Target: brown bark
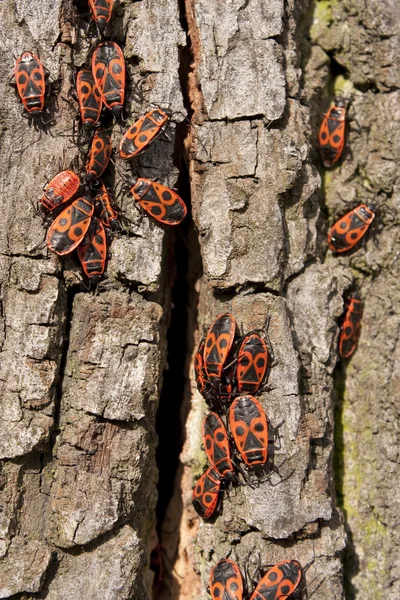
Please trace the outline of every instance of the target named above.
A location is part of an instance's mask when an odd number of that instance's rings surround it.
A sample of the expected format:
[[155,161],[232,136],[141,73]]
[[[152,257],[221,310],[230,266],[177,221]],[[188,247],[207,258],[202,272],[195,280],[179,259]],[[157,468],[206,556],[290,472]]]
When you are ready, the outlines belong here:
[[[130,122],[154,103],[172,108],[171,145],[158,141],[132,164],[137,174],[181,187],[191,198],[194,227],[180,227],[177,236],[138,214],[128,193],[118,199],[128,220],[125,231],[112,239],[107,285],[94,294],[81,287],[77,262],[49,255],[43,242],[45,227],[34,206],[43,185],[61,168],[83,166],[69,137],[76,108],[66,102],[71,64],[81,66],[91,48],[83,33],[89,18],[71,16],[71,2],[6,0],[1,7],[1,162],[3,166],[0,231],[1,326],[0,331],[0,458],[0,598],[147,599],[207,598],[208,575],[217,560],[229,555],[245,571],[283,559],[298,559],[305,570],[303,595],[318,600],[349,598],[398,599],[397,518],[398,441],[396,405],[399,319],[397,305],[398,166],[400,161],[397,54],[399,33],[395,2],[356,1],[260,0],[157,2],[150,0],[117,4],[108,34],[123,46],[129,74],[126,108]],[[151,593],[150,551],[156,544],[156,415],[167,356],[168,327],[170,371],[178,352],[187,369],[171,371],[186,381],[192,369],[192,355],[207,324],[228,309],[245,331],[262,327],[268,314],[275,361],[262,403],[278,436],[270,457],[277,470],[259,488],[241,487],[224,494],[222,514],[212,524],[201,522],[191,506],[192,485],[207,463],[201,448],[201,423],[206,408],[192,381],[187,386],[180,413],[187,436],[176,475],[175,491],[164,521],[157,523],[165,572]],[[48,99],[57,123],[46,136],[28,128],[7,78],[17,55],[25,50],[38,51],[54,82],[59,79],[62,91]],[[326,231],[336,212],[345,212],[352,201],[377,201],[377,244],[372,237],[352,254],[338,257],[326,252]],[[346,149],[340,165],[328,172],[323,170],[315,147],[321,114],[343,85],[354,93]],[[343,295],[353,279],[361,287],[365,308],[360,346],[350,363],[337,366],[338,320],[343,310]],[[163,416],[159,417],[160,455],[180,437]],[[185,140],[189,179],[182,161],[184,99],[193,123]],[[174,403],[176,389],[164,378],[164,410]],[[176,349],[172,341],[187,327],[186,347]],[[115,127],[114,146],[121,138]]]

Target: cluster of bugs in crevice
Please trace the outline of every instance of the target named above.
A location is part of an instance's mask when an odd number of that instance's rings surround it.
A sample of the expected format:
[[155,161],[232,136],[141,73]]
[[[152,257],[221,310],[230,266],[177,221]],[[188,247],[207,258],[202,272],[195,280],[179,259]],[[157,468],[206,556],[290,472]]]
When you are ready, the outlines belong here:
[[[117,43],[111,40],[106,40],[97,45],[89,54],[85,64],[76,75],[74,96],[79,106],[81,128],[77,144],[79,148],[85,148],[85,167],[78,173],[71,169],[58,172],[45,187],[40,208],[47,222],[52,220],[46,239],[48,248],[60,256],[68,255],[75,250],[90,286],[98,284],[105,271],[109,244],[112,237],[123,231],[125,219],[120,219],[120,212],[115,205],[113,195],[101,178],[107,168],[113,153],[111,133],[115,121],[124,132],[119,143],[117,160],[126,161],[144,152],[156,138],[164,136],[172,115],[169,109],[158,107],[149,109],[129,126],[125,126],[124,113],[126,69],[123,51]],[[143,177],[127,175],[120,173],[135,202],[158,223],[171,226],[180,224],[187,214],[186,204],[175,191],[155,181]],[[17,60],[14,72],[17,91],[24,107],[24,115],[40,130],[50,125],[45,104],[47,72],[38,56],[26,50]],[[103,36],[113,12],[113,0],[89,0],[91,15],[99,37]]]
[[[195,372],[197,387],[212,410],[203,421],[203,443],[210,466],[197,482],[193,490],[193,504],[199,515],[205,519],[210,519],[218,513],[221,503],[222,491],[231,485],[244,484],[255,486],[265,479],[268,453],[268,424],[266,415],[260,403],[255,396],[265,390],[271,354],[271,348],[267,333],[268,324],[260,331],[252,331],[240,336],[234,316],[228,313],[219,316],[211,325],[205,337],[200,343],[195,359]],[[229,435],[226,426],[229,422]]]

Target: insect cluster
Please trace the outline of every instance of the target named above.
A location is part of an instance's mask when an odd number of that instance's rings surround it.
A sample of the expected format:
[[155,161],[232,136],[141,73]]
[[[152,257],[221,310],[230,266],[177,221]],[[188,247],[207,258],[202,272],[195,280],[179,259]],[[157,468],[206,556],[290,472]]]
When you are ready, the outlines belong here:
[[[90,66],[82,67],[76,76],[76,89],[73,96],[78,102],[82,132],[88,147],[85,166],[79,174],[71,170],[60,171],[45,187],[41,201],[41,211],[46,214],[46,221],[53,219],[46,236],[48,249],[61,256],[69,254],[75,250],[89,283],[98,283],[105,271],[110,233],[123,230],[118,211],[114,205],[112,195],[101,178],[107,168],[113,152],[111,135],[114,120],[123,128],[126,79],[125,61],[122,49],[113,41],[107,40],[97,45],[91,55]],[[48,73],[37,56],[30,52],[24,52],[16,61],[14,73],[18,93],[24,107],[24,115],[39,129],[53,121],[43,119],[46,112],[45,101]],[[186,205],[175,191],[157,182],[145,178],[129,176],[123,178],[134,199],[144,211],[158,222],[168,225],[179,225],[186,215]],[[169,111],[157,107],[146,112],[128,127],[119,143],[118,158],[127,160],[145,151],[154,140],[164,133],[169,124],[171,115]],[[89,0],[90,10],[99,35],[103,35],[106,26],[112,17],[113,0]]]
[[[366,204],[362,203],[352,209],[335,222],[328,234],[328,247],[334,253],[342,253],[352,250],[364,237],[375,218],[376,206],[372,204]],[[319,131],[319,147],[324,166],[329,168],[335,165],[341,158],[345,144],[346,110],[351,98],[335,97],[333,104],[325,115]],[[338,351],[341,358],[349,358],[356,349],[361,330],[361,321],[363,310],[363,305],[359,292],[354,292],[346,301],[345,312],[343,316],[339,339]]]
[[243,600],[248,597],[251,600],[285,600],[290,596],[293,600],[300,591],[299,585],[300,585],[302,574],[300,564],[294,560],[287,560],[278,562],[268,570],[259,582],[250,597],[246,592],[241,572],[237,564],[229,559],[222,559],[211,569],[209,587],[212,600]]
[[[262,474],[267,461],[268,437],[268,421],[264,410],[255,396],[264,390],[267,376],[270,344],[264,337],[267,331],[252,331],[240,337],[235,319],[229,312],[218,316],[210,327],[205,338],[201,341],[195,358],[195,375],[198,388],[212,410],[204,419],[202,432],[204,447],[210,466],[198,481],[193,490],[193,505],[200,516],[205,519],[211,518],[218,510],[221,500],[222,492],[227,485],[248,483],[253,486],[258,480],[249,478],[249,473]],[[229,425],[230,436],[222,419],[218,413],[225,417]]]

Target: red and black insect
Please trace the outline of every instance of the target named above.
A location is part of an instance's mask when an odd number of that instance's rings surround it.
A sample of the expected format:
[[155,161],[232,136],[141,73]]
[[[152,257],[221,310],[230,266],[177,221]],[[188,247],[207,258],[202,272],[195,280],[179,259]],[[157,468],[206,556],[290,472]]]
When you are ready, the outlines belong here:
[[249,600],[287,600],[297,590],[301,580],[302,574],[300,564],[295,560],[289,561],[281,561],[276,564],[266,573],[257,586]]
[[[210,408],[219,412],[223,411],[225,407],[225,403],[226,399],[224,394],[225,388],[223,389],[222,383],[217,391],[210,382],[204,366],[204,355],[205,339],[202,339],[199,345],[199,347],[196,353],[194,363],[196,384],[199,391],[206,401]],[[231,394],[229,394],[229,401],[231,397]]]
[[212,600],[243,600],[243,579],[239,568],[236,563],[229,559],[222,559],[212,568],[210,575],[210,591]]
[[105,170],[108,164],[112,151],[112,144],[110,135],[108,130],[101,128],[99,128],[95,133],[92,139],[91,146],[88,155],[88,161],[86,167],[87,177],[89,180],[99,178]]
[[31,52],[24,52],[16,61],[14,72],[17,90],[24,107],[24,116],[28,116],[37,122],[40,117],[42,119],[45,103],[46,77],[45,70],[39,58]]
[[81,197],[76,200],[61,212],[53,222],[50,227],[47,234],[47,244],[50,250],[59,255],[64,255],[73,251],[82,241],[89,227],[94,210],[94,205],[92,199],[85,197]]
[[175,191],[156,182],[143,178],[133,178],[129,183],[131,192],[134,198],[144,210],[159,222],[169,225],[178,225],[185,217],[187,213],[187,209],[185,204]]
[[87,69],[83,69],[78,72],[76,83],[77,96],[79,105],[82,124],[87,129],[94,127],[99,120],[102,108],[102,98],[94,80],[92,72]]
[[141,117],[132,125],[131,125],[122,138],[119,147],[119,153],[122,158],[129,159],[136,156],[147,148],[149,144],[165,131],[169,124],[170,116],[166,111],[159,108],[151,110]]
[[95,203],[98,209],[99,213],[99,217],[102,222],[105,226],[115,230],[116,229],[120,229],[120,224],[118,219],[118,215],[117,211],[113,207],[111,198],[102,180],[99,180],[100,185],[100,189],[97,194],[95,198]]
[[361,239],[365,234],[370,226],[375,216],[375,206],[371,204],[369,205],[361,204],[347,213],[336,222],[331,229],[328,235],[328,245],[331,250],[338,253],[347,251],[353,248]]
[[222,421],[215,412],[210,412],[205,418],[203,422],[202,434],[205,451],[210,464],[220,476],[223,480],[231,482],[236,480],[230,452],[230,448],[226,429]]
[[224,365],[226,362],[230,351],[232,347],[236,331],[236,323],[234,317],[228,312],[217,317],[208,330],[205,340],[204,357],[204,365],[209,381],[213,384],[215,388],[219,388]]
[[265,464],[267,460],[268,438],[268,425],[266,415],[261,405],[257,399],[248,395],[237,397],[233,402],[230,408],[229,415],[229,421],[230,429],[241,458],[248,467],[257,467]]
[[100,279],[104,272],[107,256],[107,239],[103,224],[99,219],[93,216],[90,225],[84,238],[77,248],[77,252],[84,271],[89,280],[96,284]]
[[319,145],[320,151],[323,161],[324,167],[330,167],[340,159],[343,151],[345,140],[346,109],[350,99],[337,96],[334,100],[334,104],[325,115],[320,128],[319,137]]
[[105,29],[106,25],[110,20],[112,15],[114,0],[89,0],[89,5],[93,20],[94,20],[100,32],[103,33]]
[[208,519],[212,517],[217,510],[220,502],[221,494],[221,485],[222,481],[219,475],[212,466],[210,467],[198,480],[193,490],[192,503],[197,513],[204,519]]
[[201,395],[205,395],[210,384],[205,370],[203,357],[205,344],[205,339],[203,338],[200,342],[199,346],[194,359],[195,378],[198,390]]
[[363,304],[359,296],[356,292],[348,300],[344,317],[339,336],[339,355],[343,358],[349,358],[354,352],[357,346],[361,331],[361,322],[363,311]]
[[119,121],[122,119],[122,113],[125,94],[125,87],[126,75],[125,62],[122,50],[115,42],[108,41],[99,45],[95,50],[92,57],[92,71],[95,82],[100,93],[105,106],[111,110],[116,120]]
[[257,332],[253,332],[246,335],[240,345],[237,354],[236,379],[236,386],[239,393],[256,394],[265,378],[268,361],[268,351],[266,343],[262,337]]
[[40,201],[41,203],[47,210],[52,211],[72,198],[78,190],[80,185],[80,177],[71,171],[66,170],[57,174],[47,185],[44,189],[44,194]]

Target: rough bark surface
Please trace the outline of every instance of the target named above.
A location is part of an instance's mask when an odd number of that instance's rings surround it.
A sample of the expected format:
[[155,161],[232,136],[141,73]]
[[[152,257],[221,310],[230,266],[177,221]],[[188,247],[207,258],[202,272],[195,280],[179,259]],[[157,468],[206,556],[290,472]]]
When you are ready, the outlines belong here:
[[[244,573],[247,565],[270,564],[284,558],[297,558],[307,570],[308,594],[316,598],[343,598],[340,554],[346,541],[340,513],[335,508],[332,466],[333,428],[333,372],[336,362],[337,320],[343,309],[343,281],[322,263],[318,240],[320,211],[318,197],[320,178],[311,158],[310,109],[302,103],[298,23],[307,3],[271,3],[243,2],[225,4],[223,17],[202,1],[187,5],[190,35],[194,41],[194,71],[191,94],[197,127],[191,165],[193,216],[199,231],[204,274],[199,293],[199,336],[217,314],[230,310],[244,331],[260,328],[270,314],[269,335],[276,359],[269,380],[271,391],[260,396],[273,428],[278,427],[279,435],[271,459],[280,472],[255,489],[243,486],[224,496],[222,515],[213,524],[199,523],[190,557],[202,581],[196,597],[205,598],[210,567],[227,554],[238,561]],[[184,518],[193,523],[197,520],[189,501],[193,478],[201,473],[207,459],[200,449],[200,426],[205,404],[193,388],[193,405],[187,428],[187,441],[182,458],[189,472],[184,478]],[[224,86],[234,81],[235,101],[228,112]],[[268,57],[268,69],[259,57]]]
[[[307,594],[315,598],[398,598],[397,559],[393,560],[398,498],[392,487],[398,456],[395,397],[398,324],[395,305],[398,221],[386,206],[398,210],[396,186],[398,182],[398,22],[392,2],[287,2],[268,2],[268,8],[256,1],[224,4],[224,14],[203,2],[187,2],[187,12],[194,57],[191,96],[197,127],[191,163],[193,214],[199,231],[204,274],[199,290],[199,326],[196,342],[217,313],[231,311],[246,331],[263,325],[266,314],[271,314],[270,337],[277,359],[269,380],[272,390],[261,398],[272,425],[280,427],[280,446],[271,458],[281,474],[256,490],[242,488],[224,496],[223,513],[213,524],[199,523],[190,505],[191,486],[206,464],[205,454],[199,451],[201,422],[206,409],[194,387],[183,460],[186,470],[183,481],[184,524],[181,535],[187,550],[187,535],[195,538],[188,560],[183,552],[177,569],[181,576],[191,561],[202,578],[196,597],[205,598],[210,567],[223,556],[237,559],[243,570],[251,562],[271,563],[283,558],[297,558],[306,569]],[[345,212],[351,201],[378,201],[380,228],[385,229],[377,248],[372,240],[352,255],[338,258],[326,253],[325,235],[337,209]],[[354,96],[347,150],[341,166],[319,177],[313,164],[322,167],[315,148],[321,114],[346,80],[351,80]],[[367,301],[359,350],[348,366],[336,367],[338,319],[343,310],[343,295],[354,279],[361,285]],[[226,107],[226,80],[235,82],[230,111]],[[348,538],[344,560],[345,592],[340,557]],[[333,470],[334,426],[336,430],[336,462]],[[338,508],[334,478],[346,522]],[[267,71],[258,56],[269,56]],[[183,597],[193,597],[193,591],[183,587]],[[259,93],[259,81],[268,89]]]
[[[49,255],[43,242],[45,229],[34,205],[44,184],[58,171],[80,161],[70,136],[76,108],[66,101],[71,65],[82,66],[90,50],[85,2],[6,0],[0,6],[1,106],[0,317],[0,598],[60,600],[66,598],[134,600],[206,600],[210,568],[226,555],[254,574],[258,565],[295,558],[305,569],[303,596],[315,600],[398,599],[400,590],[397,526],[399,505],[397,408],[394,400],[399,388],[398,234],[400,141],[399,6],[394,0],[232,0],[220,3],[203,0],[119,2],[106,34],[123,46],[128,68],[127,110],[129,121],[156,104],[172,109],[171,144],[157,140],[148,152],[132,162],[133,173],[190,189],[182,159],[184,104],[193,118],[186,146],[194,227],[180,245],[184,258],[174,251],[174,234],[139,214],[129,194],[120,194],[119,203],[127,219],[126,230],[112,240],[107,285],[94,294],[83,290],[76,261]],[[189,295],[185,378],[192,369],[192,355],[206,326],[220,313],[230,310],[244,331],[261,328],[270,315],[269,333],[275,356],[267,391],[260,398],[277,437],[269,458],[276,468],[259,488],[239,487],[224,495],[222,514],[212,523],[201,522],[191,505],[191,487],[207,463],[201,448],[201,423],[207,408],[191,380],[182,401],[182,428],[187,415],[186,439],[176,477],[175,492],[159,530],[165,572],[153,588],[149,553],[156,543],[157,463],[156,413],[163,381],[176,261],[189,266],[180,283]],[[8,80],[17,56],[26,49],[38,53],[61,90],[48,101],[57,122],[48,135],[29,129]],[[353,202],[375,201],[378,205],[376,235],[350,255],[339,257],[326,252],[325,233],[337,214],[353,206]],[[345,156],[336,169],[323,171],[315,146],[322,113],[342,88],[353,93]],[[360,347],[350,362],[337,366],[338,321],[343,311],[343,295],[354,279],[361,286],[365,309]],[[121,184],[117,171],[108,182]],[[169,337],[176,337],[180,319]],[[121,135],[114,129],[115,144]]]
[[[89,16],[79,18],[73,4],[47,0],[8,2],[1,4],[1,125],[2,201],[0,236],[1,288],[1,417],[0,446],[1,466],[0,567],[0,597],[72,598],[144,599],[150,597],[149,555],[154,536],[157,474],[155,419],[166,354],[166,334],[174,269],[166,264],[173,247],[173,237],[137,211],[131,197],[125,194],[119,201],[130,225],[111,245],[107,287],[97,294],[85,292],[79,284],[79,266],[72,258],[62,261],[48,253],[43,241],[45,230],[35,205],[44,184],[79,155],[72,142],[72,123],[78,108],[65,101],[69,90],[71,65],[81,66],[89,53],[90,40],[84,36]],[[130,120],[154,103],[169,105],[178,122],[183,119],[179,77],[179,49],[185,42],[176,4],[168,2],[129,2],[117,5],[108,35],[124,47],[128,70],[127,111]],[[49,135],[29,129],[8,80],[16,57],[26,49],[38,53],[61,90],[57,99],[50,97],[50,109],[58,121]],[[173,186],[178,176],[173,162],[175,125],[170,126],[171,144],[157,143],[134,167],[140,175],[153,177],[157,174]],[[88,9],[79,3],[81,14]],[[116,142],[121,135],[114,131]]]
[[327,80],[327,63],[321,59],[329,52],[336,62],[336,78],[328,80],[329,87],[338,90],[348,81],[354,86],[348,133],[348,151],[341,166],[324,176],[326,205],[331,223],[336,212],[345,211],[347,204],[369,201],[378,204],[374,237],[370,236],[366,244],[350,256],[338,258],[327,255],[326,261],[336,274],[348,267],[361,286],[365,307],[362,324],[362,334],[357,351],[349,363],[337,369],[335,376],[337,386],[336,463],[338,498],[344,512],[349,542],[344,556],[346,596],[350,598],[395,599],[399,597],[399,546],[397,533],[399,502],[398,362],[399,358],[399,283],[398,238],[399,232],[400,98],[399,48],[400,44],[400,5],[390,0],[361,2],[353,1],[316,3],[312,33],[313,44],[307,69],[314,73],[318,63],[320,76],[308,82],[307,99],[312,103],[321,96],[321,83]]

